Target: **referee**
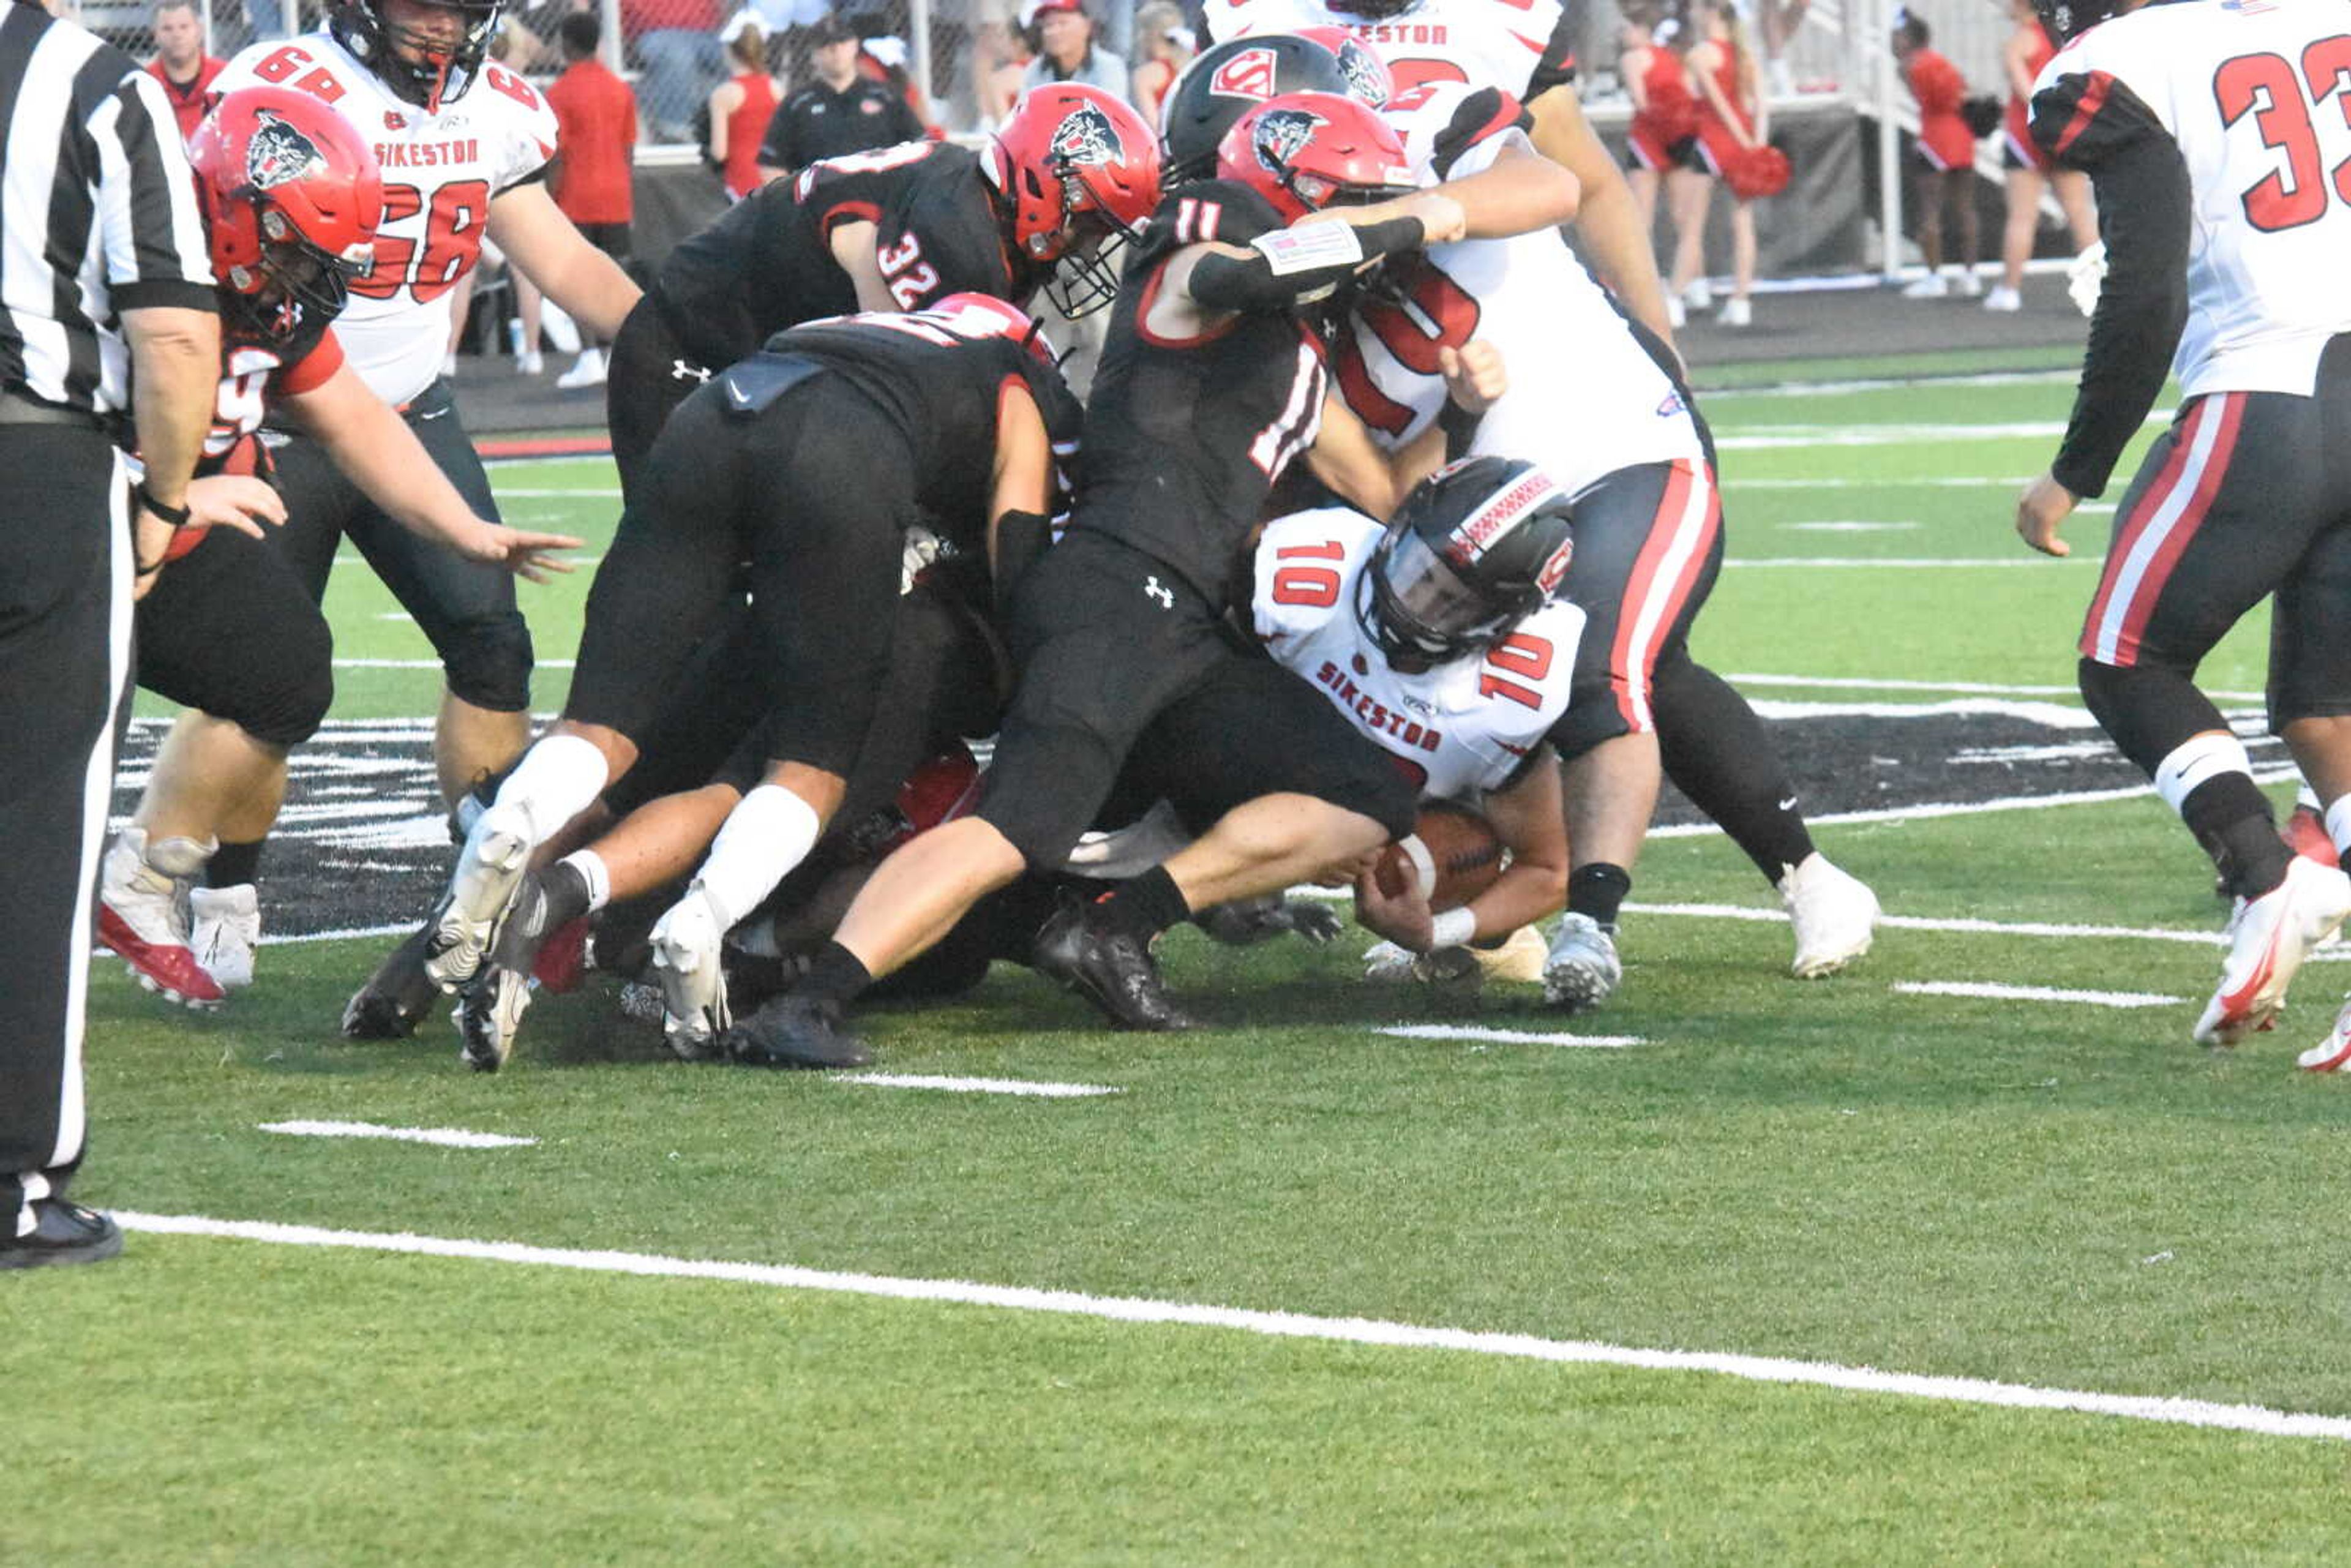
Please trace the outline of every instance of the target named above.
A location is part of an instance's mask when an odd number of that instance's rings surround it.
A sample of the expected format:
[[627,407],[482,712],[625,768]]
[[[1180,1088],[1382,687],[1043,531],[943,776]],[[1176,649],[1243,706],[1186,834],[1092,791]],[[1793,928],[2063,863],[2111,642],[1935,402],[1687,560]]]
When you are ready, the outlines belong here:
[[[185,494],[209,418],[222,362],[206,240],[183,144],[162,86],[126,55],[26,0],[0,0],[0,841],[8,846],[11,887],[0,903],[0,948],[11,960],[0,994],[0,1269],[100,1260],[121,1249],[113,1221],[61,1196],[84,1148],[82,1043],[94,891],[110,796],[116,737],[129,686],[133,585],[152,583],[173,529],[191,521]],[[119,443],[134,433],[146,474],[137,493]]]

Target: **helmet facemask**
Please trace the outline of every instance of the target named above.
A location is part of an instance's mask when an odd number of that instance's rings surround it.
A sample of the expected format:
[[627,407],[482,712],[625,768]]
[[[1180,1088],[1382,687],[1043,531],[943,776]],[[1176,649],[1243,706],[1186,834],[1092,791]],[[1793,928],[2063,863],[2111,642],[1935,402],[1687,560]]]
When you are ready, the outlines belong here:
[[[444,5],[438,0],[425,0],[435,7],[455,10],[466,18],[466,25],[454,44],[447,45],[414,28],[397,26],[385,19],[381,9],[381,0],[341,0],[334,18],[336,34],[350,50],[368,64],[401,97],[433,112],[465,92],[478,74],[501,20],[502,0],[459,0]],[[411,59],[402,50],[413,51],[418,57]]]
[[1068,164],[1059,170],[1066,218],[1052,270],[1043,287],[1049,299],[1063,316],[1074,319],[1109,305],[1118,293],[1123,252],[1136,235],[1093,193],[1081,165]]
[[231,268],[226,280],[229,314],[246,334],[264,342],[287,342],[299,335],[308,321],[334,319],[347,305],[350,280],[364,269],[364,263],[338,256],[305,238],[279,209],[257,204],[256,224],[262,241],[260,257],[254,266]]
[[1533,607],[1513,605],[1498,612],[1488,597],[1468,583],[1416,532],[1408,529],[1385,535],[1358,581],[1355,610],[1359,623],[1398,672],[1414,674],[1489,645]]

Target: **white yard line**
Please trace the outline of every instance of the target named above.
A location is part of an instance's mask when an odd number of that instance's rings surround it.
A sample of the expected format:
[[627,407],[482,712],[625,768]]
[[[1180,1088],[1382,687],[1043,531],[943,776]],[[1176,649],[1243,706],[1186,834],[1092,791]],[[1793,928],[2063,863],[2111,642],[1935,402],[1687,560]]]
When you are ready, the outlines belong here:
[[[1969,802],[1933,802],[1906,807],[1810,815],[1810,825],[1886,823],[2108,802],[2154,795],[2151,784],[2111,789],[2008,797]],[[1721,831],[1710,821],[1653,827],[1647,836],[1659,839],[1684,838],[1717,833]],[[2300,777],[2292,767],[2256,768],[2252,776],[2257,784],[2271,784]]]
[[2073,566],[2100,566],[2103,559],[2084,554],[2059,559],[2022,554],[1986,558],[1931,558],[1741,557],[1724,559],[1725,570],[1794,568],[1833,570],[1868,569],[1937,570],[1945,569],[2001,570],[2038,570]]
[[[1724,388],[1700,393],[1708,405],[1746,397],[1779,399],[1844,395],[1883,391],[1911,390],[1922,384],[1919,380],[1896,378],[1857,378],[1834,381],[1788,383],[1755,388]],[[2027,371],[2004,371],[1931,378],[1931,385],[1938,390],[1949,387],[1998,387],[2043,384],[2072,386],[2079,378],[2070,369]]]
[[[338,658],[332,661],[334,668],[343,669],[441,670],[444,664],[439,659]],[[575,662],[569,659],[540,659],[536,662],[536,667],[543,669],[572,669]]]
[[485,1149],[536,1145],[538,1139],[446,1128],[402,1128],[367,1123],[298,1120],[257,1125],[262,1132],[295,1136],[386,1140],[469,1149]]
[[945,1076],[878,1072],[831,1075],[833,1082],[882,1087],[1059,1099],[1116,1095],[1125,1092],[1118,1087],[1076,1083],[977,1077]]
[[1458,1025],[1427,1024],[1377,1027],[1373,1033],[1403,1039],[1527,1044],[1590,1049],[1623,1049],[1649,1043],[1642,1037],[1616,1035],[1582,1035],[1524,1031]]
[[338,940],[381,937],[396,935],[403,936],[417,928],[419,922],[413,920],[364,927],[335,929],[312,933],[283,934],[265,933],[259,939],[262,946],[292,945]]
[[2179,997],[2152,993],[2074,989],[1980,982],[1928,981],[1895,983],[1891,988],[1896,992],[1930,996],[2043,1002],[2078,1003],[2116,1009],[2138,1009],[2176,1005],[2187,999]]
[[[2035,938],[2157,940],[2206,946],[2227,946],[2225,933],[2164,927],[2135,927],[2078,924],[1884,915],[1879,920],[1879,928]],[[1782,910],[1742,905],[1707,904],[1655,904],[1629,902],[1623,906],[1629,913],[1655,915],[1786,924],[1789,916]]]
[[957,1303],[1129,1322],[1219,1328],[1269,1336],[1406,1349],[1451,1351],[1547,1362],[1712,1374],[1756,1382],[1812,1386],[1986,1406],[2058,1411],[2280,1437],[2351,1441],[2351,1418],[2196,1399],[2081,1391],[1737,1354],[1652,1349],[1354,1318],[1341,1318],[943,1280],[917,1279],[633,1253],[535,1247],[519,1243],[341,1230],[258,1222],[116,1211],[118,1223],[134,1232],[232,1239],[270,1244],[434,1257],[639,1276],[709,1280],[892,1300]]
[[1793,490],[1906,487],[1951,488],[1998,488],[2020,490],[2033,479],[2031,476],[1946,476],[1876,478],[1846,476],[1799,476],[1737,477],[1723,482],[1724,492],[1733,495],[1746,489],[1787,489]]

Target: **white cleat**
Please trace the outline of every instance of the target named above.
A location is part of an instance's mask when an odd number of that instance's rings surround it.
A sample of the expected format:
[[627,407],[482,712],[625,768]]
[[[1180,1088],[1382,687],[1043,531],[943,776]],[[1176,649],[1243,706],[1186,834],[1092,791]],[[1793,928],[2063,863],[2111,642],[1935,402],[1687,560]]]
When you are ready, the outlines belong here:
[[460,1060],[477,1071],[495,1072],[509,1060],[521,1019],[528,1006],[536,983],[528,975],[493,965],[481,972],[465,992],[453,1016],[461,1040]]
[[453,875],[450,890],[434,918],[423,967],[427,976],[444,993],[455,991],[477,973],[501,919],[524,875],[536,839],[528,811],[517,806],[494,805],[476,821]]
[[191,946],[197,961],[224,990],[249,987],[253,982],[256,952],[261,930],[256,891],[252,883],[225,888],[194,888],[190,893]]
[[2304,857],[2295,856],[2280,885],[2258,898],[2239,901],[2230,926],[2231,946],[2219,986],[2195,1026],[2193,1040],[2203,1044],[2235,1045],[2247,1035],[2272,1028],[2282,1008],[2287,988],[2306,955],[2334,934],[2351,912],[2351,876]]
[[653,969],[664,997],[664,1033],[674,1052],[685,1061],[704,1060],[716,1053],[716,1042],[731,1024],[721,958],[724,927],[698,884],[664,915],[652,933]]
[[1939,273],[1932,273],[1913,281],[1901,290],[1902,298],[1917,300],[1940,299],[1947,298],[1950,292],[1949,281]]
[[1750,300],[1735,297],[1724,302],[1717,315],[1717,323],[1724,328],[1743,329],[1752,325],[1752,313]]
[[1574,1013],[1597,1007],[1612,997],[1622,979],[1622,967],[1611,933],[1587,915],[1573,912],[1565,915],[1549,946],[1541,972],[1544,1002]]
[[2328,1036],[2319,1045],[2303,1052],[2297,1059],[2297,1067],[2309,1071],[2325,1072],[2351,1071],[2351,998],[2346,998],[2344,1008],[2338,1014]]
[[1789,914],[1796,946],[1791,972],[1798,978],[1816,978],[1834,974],[1869,952],[1882,911],[1872,889],[1815,852],[1797,866],[1788,869],[1778,886]]
[[593,348],[582,350],[572,367],[557,378],[556,384],[560,390],[577,390],[606,384],[608,374],[605,358],[601,350]]
[[1364,981],[1375,984],[1453,983],[1467,980],[1474,983],[1483,976],[1471,949],[1464,946],[1441,947],[1426,954],[1416,953],[1395,943],[1384,941],[1364,951]]
[[179,1005],[202,1009],[218,1007],[225,996],[218,982],[202,967],[190,946],[189,910],[191,882],[217,846],[175,836],[150,844],[145,830],[132,825],[120,831],[102,857],[96,932],[99,940],[124,959],[133,979],[144,988]]
[[1991,313],[2018,313],[2023,308],[2019,289],[2001,285],[1993,287],[1984,297],[1982,308]]

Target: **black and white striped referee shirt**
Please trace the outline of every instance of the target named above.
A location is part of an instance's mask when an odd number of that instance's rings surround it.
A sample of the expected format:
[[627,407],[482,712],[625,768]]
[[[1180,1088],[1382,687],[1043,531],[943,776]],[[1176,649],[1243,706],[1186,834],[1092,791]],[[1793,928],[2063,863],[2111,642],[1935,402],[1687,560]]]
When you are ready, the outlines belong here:
[[215,308],[208,249],[193,180],[172,110],[160,84],[120,50],[22,0],[0,0],[0,388],[46,402],[104,414],[127,409],[129,362],[118,312],[141,308]]

